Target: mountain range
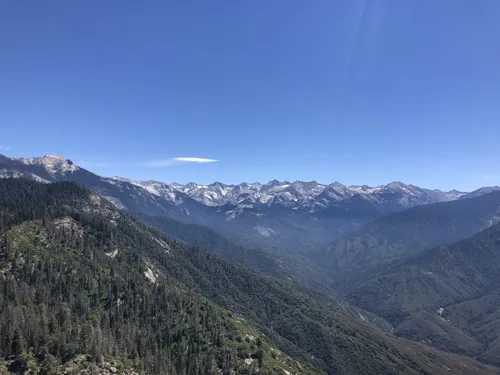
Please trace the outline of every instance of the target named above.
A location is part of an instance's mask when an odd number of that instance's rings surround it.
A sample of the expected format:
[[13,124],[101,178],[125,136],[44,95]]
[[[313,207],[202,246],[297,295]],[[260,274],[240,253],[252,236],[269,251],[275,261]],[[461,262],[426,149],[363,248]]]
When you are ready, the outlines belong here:
[[[346,186],[338,182],[330,184],[322,184],[315,181],[297,181],[293,182],[273,180],[267,183],[243,183],[236,185],[228,185],[217,181],[206,186],[191,182],[186,184],[170,183],[155,181],[136,181],[116,176],[109,178],[100,177],[105,182],[113,184],[113,181],[127,183],[141,188],[174,204],[183,204],[183,199],[187,196],[206,206],[213,207],[233,206],[237,209],[247,209],[277,205],[299,211],[317,212],[333,206],[342,207],[358,199],[371,203],[380,213],[388,213],[423,204],[452,200],[465,196],[470,193],[453,190],[446,192],[435,189],[431,190],[396,182],[374,187],[366,186]],[[88,171],[74,164],[70,160],[58,155],[47,155],[43,157],[21,158],[9,158],[1,156],[1,176],[19,176],[30,177],[42,182],[48,182],[69,178]],[[238,215],[230,210],[225,212],[231,219]],[[483,193],[479,190],[476,194]]]
[[498,374],[498,368],[482,364],[471,358],[443,352],[420,343],[396,338],[370,325],[370,314],[310,290],[301,290],[290,284],[261,275],[204,250],[164,236],[135,219],[95,193],[74,182],[60,182],[45,184],[24,179],[4,179],[0,184],[0,287],[5,292],[0,295],[0,347],[2,372],[53,374],[61,373],[96,374],[114,373],[229,374],[402,374]]
[[243,183],[236,185],[227,185],[219,182],[215,182],[209,185],[201,185],[191,182],[185,185],[174,183],[167,183],[155,181],[133,181],[118,177],[112,177],[116,180],[125,181],[144,188],[153,194],[163,197],[175,203],[181,200],[178,193],[184,193],[204,205],[215,207],[233,206],[237,209],[244,210],[237,213],[225,211],[232,219],[245,210],[265,206],[270,207],[277,205],[300,211],[317,212],[333,206],[344,207],[340,202],[353,202],[353,197],[369,202],[382,212],[412,207],[416,205],[456,199],[468,193],[454,191],[444,192],[437,190],[422,189],[418,187],[397,182],[375,187],[363,186],[346,186],[338,182],[327,185],[312,181],[297,181],[293,182],[273,180],[267,183]]
[[242,183],[238,185],[228,185],[218,182],[209,185],[168,183],[155,181],[135,181],[120,177],[109,178],[100,176],[76,165],[66,158],[55,155],[32,158],[8,158],[0,155],[0,177],[27,177],[43,182],[70,180],[79,182],[107,198],[121,209],[153,216],[166,216],[186,222],[209,226],[226,236],[262,247],[284,249],[288,252],[302,252],[309,248],[327,244],[347,233],[355,230],[374,219],[419,205],[460,199],[483,194],[490,190],[482,189],[470,193],[453,190],[449,191],[432,190],[397,182],[375,187],[363,186],[346,186],[338,182],[327,185],[311,181],[282,182],[275,180],[265,183]]

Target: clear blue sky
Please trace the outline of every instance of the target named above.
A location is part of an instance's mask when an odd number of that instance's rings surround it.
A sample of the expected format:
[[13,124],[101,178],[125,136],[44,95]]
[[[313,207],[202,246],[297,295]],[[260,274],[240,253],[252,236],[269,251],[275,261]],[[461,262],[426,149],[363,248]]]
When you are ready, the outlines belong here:
[[[55,0],[33,1],[1,0],[0,11],[0,152],[9,156],[60,154],[98,173],[144,179],[204,183],[217,180],[229,183],[270,179],[338,181],[348,184],[380,184],[398,180],[427,187],[468,189],[500,183],[500,0],[346,0],[252,0],[139,1]],[[219,160],[211,163],[172,162],[175,157],[193,157]]]

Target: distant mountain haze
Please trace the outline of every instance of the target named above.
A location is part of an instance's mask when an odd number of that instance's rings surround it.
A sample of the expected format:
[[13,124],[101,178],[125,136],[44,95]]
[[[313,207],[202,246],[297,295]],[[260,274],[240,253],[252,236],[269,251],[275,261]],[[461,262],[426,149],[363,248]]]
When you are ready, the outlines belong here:
[[342,283],[348,284],[354,279],[360,279],[371,274],[381,268],[410,259],[417,256],[430,247],[449,243],[469,237],[482,230],[500,222],[500,192],[493,189],[481,189],[486,195],[470,194],[464,196],[470,198],[418,206],[379,218],[367,224],[359,230],[342,237],[323,249],[317,249],[308,254],[320,264],[329,269],[330,274]]
[[[389,320],[395,327],[396,334],[433,345],[439,348],[473,356],[500,366],[500,224],[496,224],[471,237],[451,245],[432,248],[388,271],[361,283],[349,286],[346,296],[350,302]],[[500,198],[500,192],[488,198],[492,201]]]

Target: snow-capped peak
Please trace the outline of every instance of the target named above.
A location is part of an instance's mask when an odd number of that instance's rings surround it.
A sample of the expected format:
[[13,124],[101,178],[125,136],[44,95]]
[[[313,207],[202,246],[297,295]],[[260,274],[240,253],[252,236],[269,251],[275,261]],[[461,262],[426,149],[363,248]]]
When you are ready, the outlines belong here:
[[152,180],[136,181],[121,177],[98,177],[99,181],[85,173],[74,173],[83,170],[61,155],[46,155],[42,157],[16,159],[5,157],[0,157],[0,177],[21,177],[30,178],[45,182],[74,179],[80,182],[90,178],[92,186],[98,185],[106,192],[110,184],[122,194],[132,195],[138,200],[150,199],[151,207],[161,206],[162,198],[178,206],[184,204],[192,205],[194,200],[206,206],[217,207],[217,212],[225,212],[228,219],[234,219],[238,216],[247,213],[258,216],[264,216],[267,212],[278,213],[284,208],[291,214],[308,212],[312,213],[324,210],[326,215],[347,211],[357,207],[363,212],[373,208],[378,212],[393,212],[418,205],[471,197],[487,193],[500,188],[496,187],[483,188],[469,194],[453,190],[448,192],[426,189],[396,181],[381,186],[355,185],[347,186],[337,181],[328,185],[312,181],[287,181],[273,180],[266,183],[253,182],[255,183],[226,184],[217,181],[210,184],[199,184],[192,182],[185,184],[160,182]]
[[329,185],[324,185],[314,181],[297,181],[293,182],[274,180],[264,184],[258,183],[243,183],[236,185],[227,185],[218,181],[207,185],[190,182],[184,185],[177,183],[167,183],[155,181],[132,181],[117,177],[113,179],[127,181],[137,186],[140,186],[153,194],[174,202],[180,201],[178,193],[182,193],[207,206],[219,207],[229,204],[239,207],[249,208],[258,205],[279,205],[295,209],[305,209],[313,211],[330,206],[357,196],[361,199],[370,201],[376,204],[382,204],[388,200],[393,200],[403,207],[409,207],[417,205],[459,198],[460,194],[445,193],[438,190],[432,190],[424,189],[397,181],[384,185],[373,187],[365,185],[359,186],[347,186],[337,181]]

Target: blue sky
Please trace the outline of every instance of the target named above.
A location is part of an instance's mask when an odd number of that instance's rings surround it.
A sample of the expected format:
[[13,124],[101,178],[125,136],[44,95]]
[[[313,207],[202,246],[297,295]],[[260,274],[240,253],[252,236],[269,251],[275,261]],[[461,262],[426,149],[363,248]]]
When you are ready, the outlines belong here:
[[[100,174],[169,181],[228,182],[280,180],[311,180],[375,185],[397,180],[428,187],[470,189],[485,185],[500,184],[500,0],[457,1],[447,0],[386,0],[312,1],[284,0],[138,1],[56,0],[32,1],[4,0],[0,2],[0,152],[9,156],[34,156],[59,153]],[[206,158],[218,161],[201,163],[196,159],[177,160],[173,158]]]

